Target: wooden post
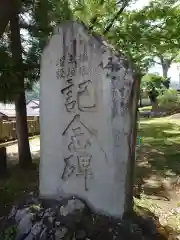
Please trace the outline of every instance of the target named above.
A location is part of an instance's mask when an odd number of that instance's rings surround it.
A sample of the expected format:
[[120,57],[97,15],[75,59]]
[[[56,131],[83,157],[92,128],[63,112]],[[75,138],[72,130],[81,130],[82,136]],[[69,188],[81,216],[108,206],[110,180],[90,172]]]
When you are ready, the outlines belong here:
[[1,149],[0,147],[0,178],[5,177],[7,174],[7,158],[6,147],[2,147]]

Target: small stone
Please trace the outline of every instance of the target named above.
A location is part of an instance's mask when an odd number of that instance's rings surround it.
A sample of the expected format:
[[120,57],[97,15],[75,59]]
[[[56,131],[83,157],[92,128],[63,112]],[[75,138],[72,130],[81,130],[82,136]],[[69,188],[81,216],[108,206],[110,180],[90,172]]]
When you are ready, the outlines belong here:
[[29,213],[29,208],[23,208],[25,209],[17,210],[15,217],[15,221],[17,222],[20,222],[23,217],[28,213]]
[[34,238],[35,237],[31,234],[30,234],[23,240],[33,240]]
[[10,219],[16,216],[17,211],[17,207],[15,206],[14,205],[8,217],[8,219]]
[[36,238],[40,233],[42,229],[42,223],[39,222],[35,224],[32,228],[29,234],[24,240],[31,240],[36,239]]
[[60,226],[60,222],[58,221],[55,222],[56,227],[59,227]]
[[68,209],[67,209],[63,206],[61,206],[60,209],[60,214],[63,216],[67,216],[69,212],[68,213]]
[[49,218],[48,216],[48,220],[52,225],[55,219],[54,217],[50,216]]
[[43,226],[42,222],[39,222],[37,223],[33,226],[31,230],[31,234],[34,236],[37,236],[41,231]]
[[46,210],[44,214],[44,217],[50,217],[54,215],[54,213],[51,208],[50,208],[46,209]]
[[84,230],[77,230],[75,236],[76,239],[79,240],[84,239],[86,236],[86,234]]
[[33,215],[29,213],[27,214],[26,212],[26,214],[20,221],[17,228],[17,239],[20,239],[20,237],[26,234],[28,234],[32,227],[32,219]]
[[64,228],[56,230],[55,234],[55,238],[56,240],[63,239],[66,234],[68,231],[68,229],[67,228]]
[[44,228],[41,233],[40,236],[40,240],[46,240],[47,238],[47,228]]
[[65,206],[61,206],[60,210],[60,214],[64,216],[68,216],[66,215],[71,214],[73,213],[77,210],[81,210],[85,208],[85,204],[83,203],[78,199],[71,199],[73,200],[69,200],[67,204]]

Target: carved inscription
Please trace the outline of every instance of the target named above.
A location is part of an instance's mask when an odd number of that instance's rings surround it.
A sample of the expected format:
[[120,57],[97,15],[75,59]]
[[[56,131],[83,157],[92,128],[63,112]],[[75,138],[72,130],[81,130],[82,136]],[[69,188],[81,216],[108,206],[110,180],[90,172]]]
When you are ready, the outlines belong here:
[[79,90],[77,95],[78,107],[80,111],[89,111],[94,110],[92,109],[96,107],[95,96],[95,91],[91,80],[87,80],[79,84]]
[[56,71],[56,75],[57,79],[65,78],[65,73],[64,69],[65,63],[65,56],[61,56],[63,57],[57,59],[56,64],[57,70]]
[[[94,111],[96,107],[96,94],[95,89],[92,82],[88,77],[89,73],[88,64],[88,47],[86,41],[83,40],[81,36],[79,36],[79,53],[76,53],[77,49],[75,45],[77,44],[76,40],[73,40],[73,47],[66,47],[66,55],[59,59],[57,65],[58,66],[57,77],[58,79],[62,78],[63,83],[63,87],[61,90],[61,94],[63,94],[64,103],[66,111],[70,114],[74,113],[75,115],[72,120],[62,134],[62,135],[66,137],[68,141],[67,143],[67,147],[69,154],[65,155],[64,162],[64,170],[61,178],[65,181],[69,178],[73,176],[79,177],[83,177],[84,181],[84,187],[87,192],[88,188],[88,179],[93,176],[91,167],[92,163],[92,155],[90,154],[91,140],[93,134],[91,132],[80,119],[80,115],[75,113],[80,112]],[[75,81],[78,81],[77,76],[79,76],[80,81],[76,83]],[[68,49],[74,49],[72,51]]]
[[121,141],[122,132],[119,130],[115,130],[113,131],[114,139],[114,146],[116,147],[120,147],[121,144],[120,139]]
[[84,179],[84,186],[87,192],[88,188],[87,184],[88,176],[92,176],[91,161],[92,163],[92,155],[88,152],[89,148],[91,145],[91,133],[89,129],[82,123],[80,119],[80,115],[75,115],[75,116],[64,131],[62,135],[68,135],[70,140],[69,139],[68,148],[69,152],[70,152],[68,157],[64,159],[65,165],[64,170],[62,175],[62,179],[65,180],[72,176],[74,173],[75,175],[76,176],[82,176]]
[[83,40],[82,36],[80,34],[79,37],[79,43],[80,51],[78,59],[79,61],[79,72],[80,76],[84,76],[83,77],[89,74],[87,63],[88,63],[88,57],[87,42]]
[[108,57],[108,62],[104,67],[102,62],[101,61],[100,65],[102,68],[111,70],[111,72],[117,72],[121,69],[121,65],[120,64],[117,60],[113,60],[113,58],[112,57]]
[[[64,56],[57,61],[57,66],[61,67],[57,70],[57,78],[63,78],[64,80],[64,86],[61,90],[61,92],[64,96],[64,101],[65,107],[67,112],[74,112],[77,110],[85,112],[86,111],[91,111],[96,107],[95,90],[91,80],[85,80],[87,79],[88,71],[87,66],[88,60],[87,47],[87,43],[80,38],[80,51],[79,56],[76,56],[76,40],[73,41],[73,50],[74,56],[73,54],[68,52],[66,55],[66,57]],[[83,78],[83,82],[79,83],[78,88],[75,87],[74,80],[77,71],[76,67],[77,65],[77,61],[79,61],[79,73]],[[64,69],[67,69],[67,74],[64,73]],[[65,66],[65,63],[67,63],[67,66]],[[66,49],[68,50],[67,46]]]

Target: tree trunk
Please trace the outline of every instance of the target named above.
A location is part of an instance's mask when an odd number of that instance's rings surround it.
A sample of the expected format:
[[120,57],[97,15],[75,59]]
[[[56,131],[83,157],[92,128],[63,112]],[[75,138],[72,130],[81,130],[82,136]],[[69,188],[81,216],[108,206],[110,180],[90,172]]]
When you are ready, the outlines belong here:
[[163,58],[164,57],[160,57],[161,65],[162,67],[163,77],[166,78],[168,77],[168,71],[170,67],[172,60]]
[[165,64],[162,65],[163,77],[167,78],[168,77],[168,73],[169,67]]
[[156,112],[158,108],[158,104],[157,101],[151,101],[152,109],[151,111],[154,112]]
[[12,16],[17,12],[20,7],[20,5],[21,1],[17,0],[1,0],[0,3],[0,39],[5,30]]
[[18,94],[18,95],[15,100],[16,116],[16,127],[18,143],[19,162],[20,166],[23,168],[28,168],[32,163],[31,154],[30,149],[28,136],[27,121],[26,105],[25,94],[23,91],[22,93]]
[[129,155],[127,170],[126,189],[126,195],[125,208],[124,217],[133,212],[133,203],[134,187],[134,183],[135,163],[135,158],[137,133],[137,129],[138,125],[137,126],[138,113],[137,108],[138,110],[138,105],[140,90],[140,86],[141,76],[138,74],[134,76],[134,80],[131,92],[130,100],[128,109],[131,113],[131,132],[128,137]]
[[3,147],[1,148],[0,149],[0,178],[2,178],[6,176],[7,174],[7,158],[6,149],[7,148]]
[[13,61],[15,69],[14,76],[16,79],[18,86],[20,86],[20,89],[15,98],[16,118],[16,126],[18,143],[19,159],[19,163],[22,168],[25,168],[30,166],[32,162],[29,143],[28,134],[27,123],[26,104],[25,97],[24,80],[24,76],[22,62],[22,50],[20,34],[19,22],[19,18],[18,14],[15,14],[13,18],[12,17],[10,21],[11,35],[11,48]]
[[140,91],[139,98],[140,107],[142,107],[142,96]]

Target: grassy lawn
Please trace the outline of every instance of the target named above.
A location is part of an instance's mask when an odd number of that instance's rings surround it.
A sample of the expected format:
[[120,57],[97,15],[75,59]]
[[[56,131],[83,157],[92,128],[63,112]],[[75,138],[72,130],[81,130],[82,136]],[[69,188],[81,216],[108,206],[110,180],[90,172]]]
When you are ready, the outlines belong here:
[[[153,119],[141,119],[139,126],[138,134],[141,138],[141,143],[137,150],[137,157],[136,161],[137,165],[136,170],[136,178],[135,185],[139,187],[141,195],[141,199],[135,198],[135,207],[138,209],[143,208],[156,215],[162,220],[163,218],[163,225],[168,226],[171,230],[180,231],[180,214],[172,214],[171,210],[177,208],[180,203],[180,191],[177,195],[177,199],[175,198],[175,194],[180,188],[178,180],[178,176],[180,176],[180,120],[173,120],[168,117]],[[37,189],[38,183],[38,163],[36,160],[36,167],[28,172],[24,172],[17,167],[10,168],[10,174],[8,178],[0,181],[0,190],[1,194],[0,201],[0,216],[4,209],[4,205],[8,205],[15,199],[21,197],[24,193]],[[157,197],[157,199],[152,197]]]
[[145,111],[153,109],[152,108],[151,104],[150,106],[139,107],[139,111]]
[[9,167],[8,177],[5,179],[0,179],[0,216],[7,213],[11,207],[11,204],[25,195],[29,192],[38,190],[37,189],[38,183],[38,159],[33,165],[32,169],[25,171],[21,169],[17,166],[13,166]]
[[151,166],[151,171],[155,170],[155,172],[160,173],[164,176],[172,176],[170,175],[176,176],[180,175],[180,120],[172,120],[168,118],[160,118],[152,120],[144,120],[146,121],[141,120],[140,124],[139,133],[138,133],[141,138],[141,146],[138,152],[139,154],[138,156],[140,160],[146,160]]
[[141,144],[137,152],[136,185],[141,187],[141,199],[135,201],[137,205],[147,208],[152,212],[162,219],[163,225],[167,225],[171,229],[175,231],[180,231],[180,214],[172,213],[172,209],[177,209],[180,202],[180,182],[178,176],[180,176],[180,120],[172,120],[167,117],[150,120],[141,120],[138,135],[141,136]]

